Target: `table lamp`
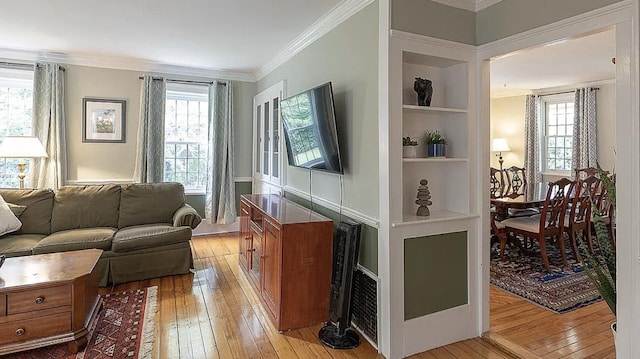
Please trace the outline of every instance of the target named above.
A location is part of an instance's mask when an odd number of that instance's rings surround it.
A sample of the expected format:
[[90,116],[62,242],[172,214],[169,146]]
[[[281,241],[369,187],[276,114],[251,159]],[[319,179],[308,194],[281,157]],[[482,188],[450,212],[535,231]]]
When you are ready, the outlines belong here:
[[506,139],[507,138],[495,138],[492,140],[491,147],[491,151],[494,152],[498,152],[497,156],[499,156],[500,171],[504,170],[503,169],[503,162],[502,152],[509,152],[510,148]]
[[41,143],[36,137],[30,136],[6,136],[0,145],[0,158],[19,158],[18,167],[18,176],[20,183],[20,189],[24,189],[24,180],[26,175],[25,171],[26,167],[26,158],[44,158],[49,157]]

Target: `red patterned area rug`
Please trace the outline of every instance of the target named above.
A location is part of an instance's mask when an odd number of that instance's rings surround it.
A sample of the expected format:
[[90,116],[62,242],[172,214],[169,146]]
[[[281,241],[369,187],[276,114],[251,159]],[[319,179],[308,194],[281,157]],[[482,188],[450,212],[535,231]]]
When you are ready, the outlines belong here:
[[581,263],[574,260],[570,246],[566,248],[568,267],[563,268],[560,253],[554,245],[546,245],[550,264],[551,272],[547,272],[543,265],[537,242],[532,249],[532,253],[523,254],[516,248],[508,245],[505,251],[505,262],[501,261],[499,255],[499,244],[491,247],[490,281],[493,285],[557,313],[565,313],[601,300],[598,292],[585,273]]
[[150,358],[154,337],[154,319],[157,303],[157,287],[150,287],[144,289],[107,294],[103,298],[103,306],[93,327],[89,328],[88,343],[84,350],[75,354],[69,352],[66,344],[60,344],[15,354],[2,358],[19,359],[119,359],[123,358],[132,359]]

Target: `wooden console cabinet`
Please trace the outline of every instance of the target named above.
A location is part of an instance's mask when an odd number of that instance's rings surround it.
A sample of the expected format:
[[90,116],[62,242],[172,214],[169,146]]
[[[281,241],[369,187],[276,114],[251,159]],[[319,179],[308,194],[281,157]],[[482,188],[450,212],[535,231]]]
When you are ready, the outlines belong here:
[[240,263],[261,300],[277,330],[284,331],[314,325],[327,320],[329,312],[329,299],[332,265],[333,225],[331,220],[280,196],[255,194],[241,196],[239,249],[240,253]]

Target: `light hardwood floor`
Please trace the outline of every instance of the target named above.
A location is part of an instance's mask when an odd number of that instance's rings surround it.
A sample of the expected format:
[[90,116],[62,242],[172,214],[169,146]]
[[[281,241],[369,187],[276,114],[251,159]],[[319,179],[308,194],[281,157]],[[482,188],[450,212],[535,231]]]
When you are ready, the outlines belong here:
[[[113,291],[130,290],[150,286],[158,286],[158,311],[156,315],[155,338],[152,358],[185,359],[216,358],[376,358],[383,358],[366,340],[354,350],[334,350],[320,344],[316,336],[321,325],[291,331],[281,334],[276,331],[268,319],[259,300],[238,264],[237,232],[231,234],[194,237],[192,247],[194,255],[195,273],[134,282],[100,289],[101,294]],[[480,359],[485,358],[506,359],[512,357],[481,339],[476,338],[415,355],[410,358]]]
[[538,306],[518,297],[491,286],[490,299],[490,326],[491,334],[499,336],[532,354],[524,357],[531,358],[578,358],[582,359],[615,358],[615,351],[613,337],[610,326],[616,319],[603,301],[563,314],[557,314]]
[[[214,358],[384,358],[365,340],[357,349],[342,351],[330,349],[320,344],[316,336],[320,325],[279,334],[270,323],[258,298],[238,265],[237,233],[197,237],[192,240],[196,273],[128,283],[99,290],[102,294],[112,291],[130,290],[150,286],[159,286],[153,358],[187,359]],[[604,302],[599,303],[564,314],[558,315],[491,286],[491,334],[500,343],[508,342],[507,349],[525,358],[615,358],[613,339],[609,326],[615,319]],[[436,358],[457,359],[496,358],[501,359],[514,357],[481,339],[477,338],[446,346],[412,356],[411,358]]]

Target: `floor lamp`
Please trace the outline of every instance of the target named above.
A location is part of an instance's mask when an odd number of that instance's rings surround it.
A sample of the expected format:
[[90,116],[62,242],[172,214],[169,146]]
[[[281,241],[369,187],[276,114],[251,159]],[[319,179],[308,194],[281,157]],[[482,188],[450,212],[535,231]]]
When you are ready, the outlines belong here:
[[493,138],[491,145],[491,151],[499,153],[495,155],[499,157],[500,172],[501,180],[501,185],[504,189],[503,166],[503,162],[502,152],[509,152],[510,148],[506,138]]
[[26,176],[25,169],[26,171],[26,158],[44,158],[49,157],[41,143],[36,137],[28,136],[8,136],[4,138],[0,144],[0,158],[18,158],[19,160],[17,165],[18,169],[18,176],[20,184],[20,189],[24,189],[24,180]]

